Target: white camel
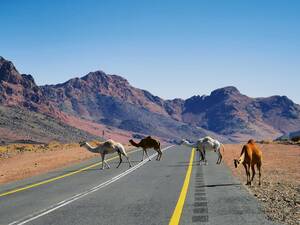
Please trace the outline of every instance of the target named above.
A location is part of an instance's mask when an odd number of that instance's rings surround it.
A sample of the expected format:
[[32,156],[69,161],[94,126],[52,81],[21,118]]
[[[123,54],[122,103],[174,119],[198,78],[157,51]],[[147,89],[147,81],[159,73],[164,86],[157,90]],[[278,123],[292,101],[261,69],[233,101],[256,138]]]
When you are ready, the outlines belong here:
[[199,160],[199,164],[200,164],[202,160],[207,166],[206,154],[205,153],[205,148],[203,148],[203,144],[200,138],[196,143],[191,143],[185,139],[182,139],[181,144],[182,145],[184,145],[188,147],[195,148],[197,152],[198,151]]
[[[202,157],[202,159],[207,165],[206,154],[206,150],[213,150],[218,154],[218,158],[216,164],[220,164],[222,160],[223,157],[221,153],[221,147],[223,147],[223,153],[225,148],[224,145],[217,140],[212,138],[208,136],[205,137],[200,139],[198,139],[196,143],[190,143],[187,141],[183,139],[182,142],[184,145],[195,148],[198,150]],[[199,154],[199,164],[201,160]]]
[[99,144],[97,147],[92,147],[89,143],[82,141],[84,142],[79,142],[80,146],[80,147],[84,147],[89,151],[93,153],[98,153],[101,155],[102,161],[102,169],[104,169],[104,164],[108,167],[106,168],[110,168],[109,164],[105,161],[105,155],[117,152],[119,156],[120,161],[117,167],[118,168],[122,162],[122,155],[125,156],[129,164],[129,168],[130,167],[132,166],[128,156],[123,145],[120,143],[116,142],[112,140],[108,140],[104,142]]
[[222,157],[221,148],[223,148],[223,154],[225,150],[225,149],[224,145],[217,140],[212,138],[208,136],[207,136],[203,138],[202,139],[202,140],[205,150],[207,149],[209,150],[213,150],[217,153],[218,157],[216,164],[220,164],[222,161],[223,155]]

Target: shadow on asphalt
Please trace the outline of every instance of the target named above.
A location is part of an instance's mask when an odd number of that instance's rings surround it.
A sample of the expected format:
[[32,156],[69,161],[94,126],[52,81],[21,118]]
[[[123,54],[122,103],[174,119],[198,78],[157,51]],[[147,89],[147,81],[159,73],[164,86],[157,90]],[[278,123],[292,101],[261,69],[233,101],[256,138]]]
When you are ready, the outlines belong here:
[[[181,162],[178,164],[167,165],[167,167],[188,167],[189,165],[189,163],[185,162],[186,163]],[[199,166],[199,163],[197,162],[195,162],[191,165],[194,166]],[[200,166],[202,166],[201,164]]]
[[231,183],[227,184],[220,184],[206,185],[198,185],[198,187],[217,187],[232,186],[241,186],[241,184],[239,183]]

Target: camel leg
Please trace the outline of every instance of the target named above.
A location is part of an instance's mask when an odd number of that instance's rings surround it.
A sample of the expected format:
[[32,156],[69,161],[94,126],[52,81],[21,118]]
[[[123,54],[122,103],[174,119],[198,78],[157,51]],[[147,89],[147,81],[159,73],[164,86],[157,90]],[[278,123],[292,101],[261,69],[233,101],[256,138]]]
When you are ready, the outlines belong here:
[[145,149],[143,149],[143,154],[141,162],[142,161],[144,160]]
[[124,155],[124,156],[127,160],[129,164],[129,167],[132,167],[132,165],[130,161],[128,156],[126,156],[123,152],[122,155]]
[[105,157],[105,153],[103,156],[104,162],[107,167],[108,170],[110,167],[108,163],[106,162]]
[[118,152],[119,158],[119,163],[117,167],[115,168],[118,168],[122,162],[122,159],[121,154],[122,153]]
[[222,160],[222,155],[219,149],[218,153],[219,157],[218,160],[218,164],[221,164]]
[[104,170],[104,154],[101,154],[102,162],[102,170]]
[[160,150],[159,155],[159,161],[160,161],[162,156],[162,152]]
[[216,164],[219,164],[220,155],[218,149],[214,148],[214,152],[216,152],[218,157],[217,162],[216,160]]
[[145,153],[148,158],[149,161],[151,161],[151,160],[148,154],[146,149],[144,149]]
[[101,154],[102,162],[102,169],[104,169],[104,165],[108,166],[107,167],[107,168],[111,168],[110,167],[106,161],[105,160],[105,154]]
[[250,181],[250,185],[251,185],[251,181],[252,182],[254,178],[256,173],[255,170],[255,166],[253,163],[251,166],[252,174],[252,176]]
[[130,161],[128,156],[125,156],[129,164],[129,167],[132,167],[132,165]]
[[162,153],[160,149],[158,149],[157,152],[157,156],[156,160],[160,161],[161,157],[162,157]]
[[259,185],[261,185],[261,162],[260,162],[258,163],[257,164],[257,168],[259,172]]
[[249,178],[247,178],[251,175],[248,176],[248,165],[243,163],[243,165],[245,169],[247,180],[246,185],[250,184],[249,183]]
[[250,176],[250,164],[245,165],[247,166],[247,181],[248,185],[251,185]]
[[198,156],[198,160],[199,166],[201,161],[202,155],[201,150],[197,149],[196,150],[198,153],[197,152]]
[[203,151],[203,158],[206,166],[208,163],[207,164],[206,154],[206,150],[204,146]]
[[221,153],[219,153],[220,155],[220,160],[219,164],[221,164],[222,160],[223,157]]

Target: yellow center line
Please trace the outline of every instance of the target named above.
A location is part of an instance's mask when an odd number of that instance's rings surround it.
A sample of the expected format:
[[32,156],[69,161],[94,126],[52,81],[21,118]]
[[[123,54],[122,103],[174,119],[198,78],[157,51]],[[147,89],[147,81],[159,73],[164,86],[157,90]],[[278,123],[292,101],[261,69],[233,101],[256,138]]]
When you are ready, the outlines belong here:
[[[3,193],[0,193],[0,197],[12,194],[18,192],[33,188],[41,185],[56,181],[57,180],[74,175],[87,170],[95,167],[102,164],[102,162],[99,162],[86,167],[85,167],[75,171],[68,173],[52,178],[39,182],[29,185],[25,186],[21,188],[14,189]],[[115,159],[119,158],[119,156],[116,156],[111,158],[105,161],[111,161]],[[133,150],[135,151],[131,151],[127,154],[131,154],[141,150]]]
[[169,223],[169,225],[177,225],[179,224],[182,212],[186,197],[189,185],[191,175],[192,171],[192,167],[193,163],[194,155],[195,150],[193,148],[192,150],[189,163],[189,164],[185,178],[180,195],[175,208],[173,214]]

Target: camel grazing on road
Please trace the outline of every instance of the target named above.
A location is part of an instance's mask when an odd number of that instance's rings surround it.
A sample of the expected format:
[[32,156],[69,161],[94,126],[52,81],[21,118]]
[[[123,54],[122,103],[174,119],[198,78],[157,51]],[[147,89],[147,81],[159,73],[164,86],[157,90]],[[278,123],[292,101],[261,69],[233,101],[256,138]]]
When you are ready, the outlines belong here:
[[206,150],[213,150],[218,154],[218,158],[216,164],[220,164],[222,160],[221,148],[223,148],[223,154],[225,149],[224,145],[217,140],[212,138],[208,136],[206,136],[206,137],[198,139],[196,143],[189,143],[187,140],[183,139],[181,143],[182,144],[191,147],[195,148],[200,153],[199,158],[199,162],[200,164],[200,161],[204,161],[206,165],[207,164],[206,155]]
[[202,161],[206,164],[207,164],[206,155],[205,149],[204,149],[202,144],[202,140],[200,139],[195,143],[191,143],[185,139],[182,139],[181,143],[179,144],[196,149],[196,151],[198,151],[199,155],[198,153],[199,159],[199,165],[201,162]]
[[158,154],[156,160],[161,160],[162,154],[161,148],[160,145],[160,141],[155,139],[150,136],[147,137],[143,139],[138,143],[137,143],[131,139],[130,141],[129,139],[130,144],[136,147],[141,147],[143,150],[143,156],[141,161],[145,160],[144,159],[144,155],[145,153],[148,158],[150,162],[151,160],[149,156],[148,157],[147,149],[153,148]]
[[206,151],[207,148],[208,149],[214,150],[217,153],[218,157],[216,164],[220,164],[222,161],[223,156],[221,152],[221,148],[223,148],[223,155],[224,153],[224,149],[225,149],[224,145],[217,140],[212,138],[208,136],[205,137],[201,139],[203,145]]
[[108,167],[106,168],[111,168],[105,160],[105,155],[107,154],[111,154],[117,152],[119,156],[120,161],[117,167],[118,168],[122,162],[122,155],[125,156],[129,164],[129,168],[130,167],[132,166],[128,156],[123,145],[120,143],[116,142],[112,140],[108,140],[104,142],[99,144],[97,147],[93,147],[89,144],[86,142],[79,142],[80,146],[80,147],[84,147],[89,151],[93,153],[98,153],[101,155],[102,161],[102,169],[104,169],[104,164]]
[[[245,169],[247,178],[247,182],[246,185],[250,185],[254,178],[255,174],[255,165],[256,165],[259,172],[259,185],[261,185],[261,175],[262,157],[262,153],[261,151],[255,143],[253,139],[250,139],[247,144],[243,146],[240,157],[239,159],[234,159],[234,164],[236,169],[241,163],[242,163]],[[250,177],[250,165],[252,170],[252,176],[250,180]]]

